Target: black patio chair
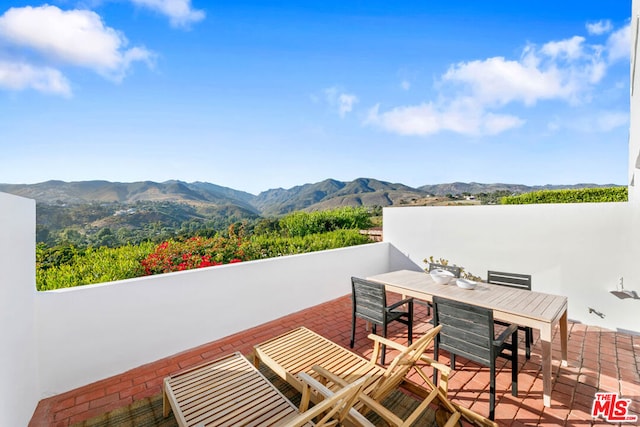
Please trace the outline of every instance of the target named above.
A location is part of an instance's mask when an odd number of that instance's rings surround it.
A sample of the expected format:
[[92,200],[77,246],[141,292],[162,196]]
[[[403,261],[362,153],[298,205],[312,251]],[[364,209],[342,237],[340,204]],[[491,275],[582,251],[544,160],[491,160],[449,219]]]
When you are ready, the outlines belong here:
[[[531,291],[531,275],[513,273],[509,273],[493,271],[488,271],[487,276],[487,282],[493,284]],[[531,346],[533,343],[533,332],[532,328],[528,327],[519,326],[519,329],[525,332],[525,354],[527,359],[530,359],[531,351]],[[496,323],[501,325],[506,326],[507,322],[496,321]]]
[[[382,284],[355,277],[352,277],[352,325],[350,347],[353,348],[355,341],[355,330],[356,316],[372,323],[372,331],[375,335],[378,324],[383,328],[382,336],[387,338],[387,324],[395,320],[408,326],[408,343],[412,345],[413,309],[413,298],[404,299],[388,306],[387,306],[385,286]],[[381,364],[384,365],[385,361],[386,346],[382,345]],[[407,310],[405,311],[399,308],[407,303]]]
[[[434,310],[434,326],[442,325],[442,328],[434,343],[434,359],[438,360],[440,350],[450,351],[450,367],[455,370],[455,356],[459,355],[465,358],[490,368],[490,400],[489,419],[494,421],[495,413],[495,389],[496,361],[497,357],[504,357],[511,360],[512,380],[512,395],[517,397],[517,372],[518,368],[517,353],[517,325],[509,325],[499,336],[495,338],[493,311],[482,307],[434,296],[433,300]],[[506,341],[511,336],[511,342]],[[434,381],[437,379],[434,371]]]

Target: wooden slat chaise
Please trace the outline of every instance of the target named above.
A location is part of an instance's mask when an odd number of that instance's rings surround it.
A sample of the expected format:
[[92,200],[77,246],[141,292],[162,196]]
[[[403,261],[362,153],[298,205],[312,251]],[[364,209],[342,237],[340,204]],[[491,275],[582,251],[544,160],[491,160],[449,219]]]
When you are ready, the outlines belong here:
[[[331,426],[340,425],[355,402],[359,394],[371,380],[370,376],[364,377],[358,383],[354,382],[349,390],[345,389],[307,410],[312,389],[317,392],[330,393],[325,387],[316,380],[305,374],[300,375],[302,398],[300,406],[302,413],[261,373],[242,355],[238,352],[166,378],[163,385],[163,414],[166,418],[172,410],[180,427],[245,426],[282,426],[287,427],[310,426]],[[360,425],[367,427],[374,425],[365,420]],[[322,418],[314,423],[313,418]]]
[[[291,385],[300,390],[304,387],[297,373],[306,373],[326,383],[329,393],[311,398],[318,400],[340,389],[365,375],[372,376],[372,382],[364,390],[356,407],[362,414],[372,410],[392,426],[409,426],[430,406],[439,406],[446,415],[448,425],[455,425],[461,417],[479,426],[497,426],[492,421],[452,402],[447,397],[447,391],[450,368],[426,356],[424,352],[432,343],[440,328],[434,328],[407,347],[374,334],[368,336],[375,343],[370,361],[317,334],[303,326],[254,347],[254,363],[258,366],[261,361]],[[402,388],[423,399],[421,403],[407,419],[401,420],[398,416],[382,406],[381,402],[394,390]],[[380,354],[382,345],[400,351],[387,368],[376,364]],[[439,374],[439,385],[435,386],[425,368],[434,368]],[[409,379],[408,375],[412,370],[418,373],[424,384],[419,384]]]

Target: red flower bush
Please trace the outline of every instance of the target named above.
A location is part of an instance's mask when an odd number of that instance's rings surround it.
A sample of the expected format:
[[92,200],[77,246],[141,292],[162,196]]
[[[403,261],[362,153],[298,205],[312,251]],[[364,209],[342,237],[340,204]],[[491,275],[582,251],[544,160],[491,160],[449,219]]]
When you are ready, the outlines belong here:
[[229,237],[216,236],[212,238],[194,237],[182,241],[178,240],[169,240],[158,245],[154,251],[140,262],[146,275],[158,274],[162,273],[214,266],[230,263],[242,262],[245,258],[244,242],[240,236],[236,234],[232,225],[229,229]]

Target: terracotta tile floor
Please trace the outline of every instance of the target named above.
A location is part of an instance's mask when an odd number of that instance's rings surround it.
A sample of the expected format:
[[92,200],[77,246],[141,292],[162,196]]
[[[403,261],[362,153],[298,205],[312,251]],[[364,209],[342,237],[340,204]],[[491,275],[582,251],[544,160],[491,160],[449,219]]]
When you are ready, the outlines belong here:
[[[510,367],[507,361],[499,360],[500,371],[497,376],[496,421],[501,425],[583,426],[598,425],[613,425],[601,420],[593,421],[590,413],[595,391],[616,392],[632,401],[630,410],[634,414],[640,414],[640,337],[569,322],[569,367],[560,367],[558,360],[560,351],[559,339],[556,333],[552,345],[554,356],[553,366],[554,376],[551,408],[545,408],[542,403],[542,387],[540,357],[541,351],[536,333],[531,359],[527,361],[520,344],[519,397],[512,397],[510,390]],[[225,338],[137,368],[122,374],[40,401],[29,426],[68,426],[160,393],[162,380],[167,375],[235,351],[249,354],[255,344],[299,326],[305,326],[347,348],[349,344],[351,307],[349,295],[276,320]],[[457,367],[450,379],[450,397],[466,407],[484,415],[488,415],[488,369],[457,357]],[[355,351],[365,357],[370,356],[371,348],[363,322],[358,321]],[[414,334],[419,335],[431,328],[424,306],[416,306]],[[406,326],[395,323],[390,327],[389,336],[406,344]],[[448,359],[441,354],[441,360],[448,364]]]

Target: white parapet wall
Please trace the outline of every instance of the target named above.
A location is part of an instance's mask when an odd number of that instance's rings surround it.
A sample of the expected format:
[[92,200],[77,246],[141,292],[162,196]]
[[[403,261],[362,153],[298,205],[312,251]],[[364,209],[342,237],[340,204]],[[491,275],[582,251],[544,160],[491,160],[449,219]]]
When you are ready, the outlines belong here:
[[590,203],[575,204],[420,207],[385,208],[383,215],[384,239],[410,258],[417,266],[426,267],[422,260],[431,256],[444,258],[485,279],[488,270],[493,270],[532,274],[532,290],[568,296],[570,319],[615,330],[640,332],[640,299],[620,299],[610,292],[620,286],[621,277],[625,289],[640,293],[639,254],[633,242],[639,240],[632,230],[639,230],[631,203]]
[[36,294],[35,287],[35,201],[0,193],[0,365],[3,369],[2,378],[0,382],[0,426],[27,426],[39,399],[36,328],[34,303]]
[[38,315],[40,384],[43,397],[60,393],[180,352],[350,293],[350,277],[376,274],[389,270],[389,245],[384,242],[353,247],[200,269],[103,284],[38,293],[36,303]]

